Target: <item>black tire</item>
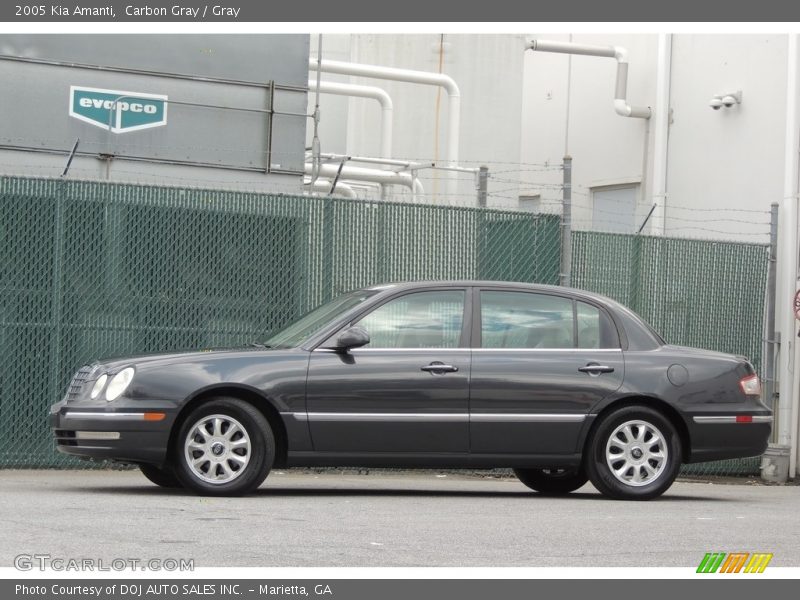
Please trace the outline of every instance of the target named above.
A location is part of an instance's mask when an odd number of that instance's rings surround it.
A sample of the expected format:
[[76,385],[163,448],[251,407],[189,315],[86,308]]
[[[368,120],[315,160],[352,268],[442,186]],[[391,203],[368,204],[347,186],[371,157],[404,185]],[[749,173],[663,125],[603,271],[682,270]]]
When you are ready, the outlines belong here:
[[181,488],[182,486],[171,467],[167,466],[160,468],[150,464],[141,464],[139,467],[143,475],[151,482],[163,488]]
[[[596,424],[588,440],[584,458],[585,469],[592,483],[601,493],[610,498],[624,500],[647,500],[660,496],[673,484],[682,463],[682,450],[680,436],[671,421],[658,411],[646,406],[629,405],[604,415]],[[627,440],[628,436],[623,430],[626,424],[630,427],[631,440]]]
[[184,419],[176,437],[173,451],[175,472],[180,482],[188,489],[200,495],[217,496],[232,496],[246,494],[256,489],[266,478],[273,464],[275,456],[275,442],[273,433],[267,420],[261,412],[251,404],[236,398],[221,397],[209,401],[199,406]]
[[582,468],[566,469],[540,469],[527,468],[523,469],[512,469],[519,480],[528,487],[544,495],[563,495],[578,489],[588,482],[588,477]]

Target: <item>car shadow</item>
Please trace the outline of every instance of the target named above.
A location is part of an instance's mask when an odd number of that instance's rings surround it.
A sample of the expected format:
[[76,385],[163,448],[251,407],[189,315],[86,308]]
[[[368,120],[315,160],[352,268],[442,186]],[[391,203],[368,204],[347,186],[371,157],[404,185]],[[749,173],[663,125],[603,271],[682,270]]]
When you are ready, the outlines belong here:
[[[302,497],[365,497],[458,498],[483,498],[533,500],[537,499],[546,500],[556,499],[571,502],[589,500],[595,502],[600,501],[617,502],[602,496],[599,492],[575,492],[560,496],[547,495],[527,490],[513,490],[503,491],[410,489],[406,488],[384,489],[312,487],[260,487],[246,496],[237,498]],[[116,487],[104,486],[88,486],[61,488],[65,491],[84,493],[138,496],[143,497],[171,496],[202,497],[180,489],[144,485],[142,486],[120,486]],[[709,496],[693,496],[668,494],[649,501],[658,503],[674,501],[687,502],[736,502],[735,498],[724,498]]]

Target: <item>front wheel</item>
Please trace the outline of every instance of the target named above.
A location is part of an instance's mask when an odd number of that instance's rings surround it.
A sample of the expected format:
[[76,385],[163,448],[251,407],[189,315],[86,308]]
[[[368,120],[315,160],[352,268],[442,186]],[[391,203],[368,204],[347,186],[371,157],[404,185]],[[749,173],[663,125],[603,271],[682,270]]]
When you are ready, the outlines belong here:
[[646,500],[660,496],[672,485],[678,473],[682,460],[681,442],[676,428],[663,414],[649,407],[635,405],[624,407],[605,415],[597,424],[588,442],[585,459],[586,471],[593,485],[603,494],[613,499]]
[[563,495],[579,489],[588,481],[588,477],[581,468],[567,469],[560,468],[544,469],[538,469],[527,468],[523,469],[512,469],[519,480],[528,487],[544,495]]
[[263,482],[272,466],[275,455],[275,443],[273,434],[268,422],[262,413],[252,405],[236,398],[218,398],[203,404],[189,414],[181,426],[173,449],[175,458],[175,469],[177,477],[186,488],[202,495],[222,496],[241,495],[253,491]]

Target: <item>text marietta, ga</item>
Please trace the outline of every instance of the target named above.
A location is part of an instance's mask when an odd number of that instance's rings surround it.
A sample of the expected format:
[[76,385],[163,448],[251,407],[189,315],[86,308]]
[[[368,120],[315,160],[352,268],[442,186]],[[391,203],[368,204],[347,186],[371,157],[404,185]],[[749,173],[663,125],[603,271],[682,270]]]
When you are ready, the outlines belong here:
[[[147,5],[126,5],[124,10],[126,16],[152,17],[163,17],[170,16],[194,19],[201,19],[209,15],[217,17],[221,16],[237,18],[240,12],[241,7],[227,7],[218,5],[186,6],[174,5],[170,7],[154,7]],[[50,16],[61,17],[75,16],[94,17],[106,16],[116,18],[115,9],[113,5],[102,7],[86,7],[78,5],[71,6],[63,5],[50,5]],[[34,7],[42,11],[30,11],[28,6],[17,6],[17,15],[39,16],[40,12],[45,10],[45,6]]]
[[[248,592],[255,593],[257,589],[251,589],[239,584],[224,584],[220,586],[213,584],[169,584],[131,585],[119,584],[119,595],[138,597],[154,596],[159,597],[167,596],[172,597],[181,595],[196,596],[221,594],[225,596],[230,595],[242,595]],[[48,592],[52,595],[61,596],[91,596],[112,595],[116,594],[118,589],[117,584],[88,586],[78,585],[54,584],[50,586],[17,584],[14,591],[17,596],[28,595],[45,596]],[[258,593],[263,596],[310,596],[309,591],[305,586],[295,585],[267,585],[258,585]],[[334,592],[328,584],[318,584],[313,587],[314,596],[333,596]]]

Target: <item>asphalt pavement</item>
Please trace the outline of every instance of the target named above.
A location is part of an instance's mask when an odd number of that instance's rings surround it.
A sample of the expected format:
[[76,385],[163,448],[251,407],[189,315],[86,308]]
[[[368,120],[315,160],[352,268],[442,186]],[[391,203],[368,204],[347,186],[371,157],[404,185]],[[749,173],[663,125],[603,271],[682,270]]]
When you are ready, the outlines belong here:
[[275,471],[255,494],[241,498],[206,498],[154,486],[136,471],[0,471],[0,566],[11,567],[16,555],[42,553],[64,558],[194,559],[195,566],[610,566],[696,566],[706,552],[773,552],[772,566],[800,566],[800,486],[770,486],[745,483],[676,482],[663,498],[647,502],[606,501],[590,484],[563,498],[547,498],[530,491],[516,480],[420,472],[327,473]]

